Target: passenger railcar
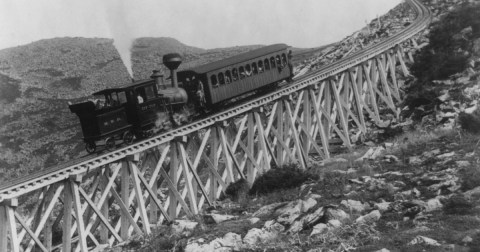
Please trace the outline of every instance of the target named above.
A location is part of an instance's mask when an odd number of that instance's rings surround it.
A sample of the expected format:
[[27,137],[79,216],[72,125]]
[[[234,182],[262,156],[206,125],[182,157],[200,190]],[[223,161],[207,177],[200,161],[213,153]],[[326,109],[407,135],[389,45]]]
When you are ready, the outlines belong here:
[[105,89],[93,94],[97,99],[75,104],[70,104],[69,109],[79,117],[87,152],[92,153],[96,151],[98,145],[103,145],[108,149],[113,149],[117,141],[121,140],[127,144],[132,143],[134,138],[142,138],[147,137],[157,132],[177,126],[188,121],[186,115],[180,115],[188,104],[197,109],[197,114],[202,114],[220,104],[242,95],[273,86],[277,83],[291,78],[293,73],[287,45],[283,43],[264,47],[222,60],[178,72],[175,71],[181,63],[181,56],[175,53],[164,55],[163,60],[164,65],[170,69],[171,86],[166,85],[163,75],[155,71],[150,79],[138,81],[114,88]]
[[284,44],[275,44],[254,50],[225,59],[178,72],[178,79],[188,86],[204,90],[205,102],[205,106],[211,108],[212,106],[250,92],[261,89],[282,81],[291,78],[293,72],[288,51],[288,46]]

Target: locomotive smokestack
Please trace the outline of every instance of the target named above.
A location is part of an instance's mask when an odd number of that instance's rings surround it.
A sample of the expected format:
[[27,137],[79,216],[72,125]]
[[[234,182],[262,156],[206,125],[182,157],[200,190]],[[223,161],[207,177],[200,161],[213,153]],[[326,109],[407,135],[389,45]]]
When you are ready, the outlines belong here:
[[169,69],[171,73],[172,83],[172,87],[177,88],[178,88],[178,84],[177,79],[176,70],[182,62],[181,56],[177,53],[171,53],[163,56],[163,62],[165,66]]

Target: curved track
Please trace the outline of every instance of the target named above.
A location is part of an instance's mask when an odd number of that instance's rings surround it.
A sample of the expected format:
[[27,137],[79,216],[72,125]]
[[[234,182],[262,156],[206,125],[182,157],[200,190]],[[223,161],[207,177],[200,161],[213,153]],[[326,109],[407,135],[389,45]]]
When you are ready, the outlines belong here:
[[83,173],[101,166],[145,150],[168,142],[176,138],[199,130],[225,120],[242,114],[253,109],[258,108],[268,103],[315,84],[324,79],[346,70],[367,60],[375,57],[385,51],[396,46],[415,35],[429,25],[431,17],[430,11],[417,0],[407,0],[408,4],[418,13],[416,20],[407,28],[379,43],[366,48],[338,61],[333,64],[296,78],[294,84],[288,86],[279,90],[244,103],[216,114],[151,138],[131,145],[106,154],[95,156],[89,156],[78,159],[31,174],[4,184],[0,186],[0,202],[9,199],[15,198],[44,186],[58,182],[67,178],[72,175]]

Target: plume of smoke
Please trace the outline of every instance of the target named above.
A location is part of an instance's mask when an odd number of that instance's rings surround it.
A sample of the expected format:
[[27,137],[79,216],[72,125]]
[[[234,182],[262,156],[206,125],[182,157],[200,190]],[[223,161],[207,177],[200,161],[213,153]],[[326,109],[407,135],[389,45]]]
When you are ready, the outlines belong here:
[[107,20],[112,36],[114,40],[114,45],[118,52],[131,78],[133,79],[133,71],[131,57],[131,50],[133,45],[134,39],[133,31],[128,21],[128,7],[125,5],[126,1],[100,1],[105,3],[104,5],[107,16]]

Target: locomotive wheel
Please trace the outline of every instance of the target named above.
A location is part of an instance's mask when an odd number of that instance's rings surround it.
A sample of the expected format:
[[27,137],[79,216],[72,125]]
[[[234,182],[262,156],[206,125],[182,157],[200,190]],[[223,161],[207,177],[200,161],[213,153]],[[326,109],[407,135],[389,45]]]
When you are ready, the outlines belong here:
[[85,144],[85,148],[87,152],[87,153],[91,154],[95,152],[96,151],[96,147],[97,147],[95,143],[96,142],[89,142]]
[[128,145],[132,143],[133,143],[134,137],[133,133],[130,131],[128,131],[123,134],[123,139],[124,143],[126,143]]
[[113,150],[115,147],[115,141],[114,137],[110,137],[106,139],[105,144],[107,150]]

